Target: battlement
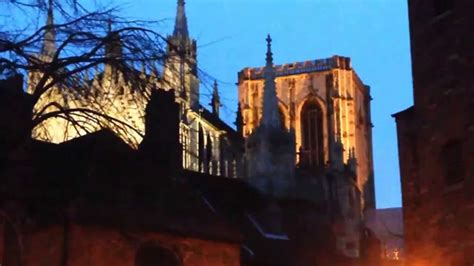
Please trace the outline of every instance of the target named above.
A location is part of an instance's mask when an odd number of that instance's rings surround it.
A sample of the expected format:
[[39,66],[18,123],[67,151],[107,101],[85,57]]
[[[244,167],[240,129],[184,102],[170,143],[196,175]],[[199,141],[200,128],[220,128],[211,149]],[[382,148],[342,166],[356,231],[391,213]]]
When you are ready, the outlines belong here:
[[[336,56],[332,56],[331,58],[312,60],[301,62],[292,63],[279,65],[274,65],[276,77],[294,75],[298,74],[325,71],[336,68],[344,69],[348,70],[352,68],[350,58],[348,57]],[[238,73],[238,80],[263,79],[264,77],[264,67],[257,67],[253,68],[245,68]]]

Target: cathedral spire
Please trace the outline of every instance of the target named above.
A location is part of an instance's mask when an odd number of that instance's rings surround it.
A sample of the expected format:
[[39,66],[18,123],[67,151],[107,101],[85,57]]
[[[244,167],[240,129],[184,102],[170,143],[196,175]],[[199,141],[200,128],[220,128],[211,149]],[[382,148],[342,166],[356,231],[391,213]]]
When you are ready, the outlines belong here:
[[107,39],[105,43],[105,52],[106,56],[116,60],[122,58],[123,54],[123,45],[122,40],[120,34],[112,29],[112,21],[108,21],[108,26]]
[[273,55],[271,49],[271,44],[272,40],[269,34],[266,39],[267,43],[266,64],[264,77],[265,76],[264,92],[263,103],[262,126],[278,128],[282,127],[278,111],[278,101],[276,93],[275,76],[275,71],[273,65]]
[[174,30],[173,35],[175,37],[188,38],[189,36],[188,31],[187,20],[185,10],[185,4],[184,0],[178,0],[177,7],[177,12]]
[[213,86],[213,92],[210,105],[212,106],[212,110],[213,114],[219,117],[219,109],[221,105],[218,89],[218,85],[216,80],[215,79]]
[[42,49],[41,54],[47,56],[53,56],[56,52],[56,43],[55,45],[56,38],[56,34],[54,26],[53,11],[53,5],[52,0],[49,0],[48,7],[47,15],[47,19],[45,27],[45,31]]
[[266,67],[272,68],[273,66],[273,54],[271,50],[271,44],[272,40],[270,35],[268,34],[266,39],[267,43],[266,63]]
[[117,74],[117,70],[124,66],[123,57],[123,45],[120,34],[112,29],[112,21],[108,21],[108,31],[105,44],[105,57],[107,60],[105,67],[105,73],[111,77]]

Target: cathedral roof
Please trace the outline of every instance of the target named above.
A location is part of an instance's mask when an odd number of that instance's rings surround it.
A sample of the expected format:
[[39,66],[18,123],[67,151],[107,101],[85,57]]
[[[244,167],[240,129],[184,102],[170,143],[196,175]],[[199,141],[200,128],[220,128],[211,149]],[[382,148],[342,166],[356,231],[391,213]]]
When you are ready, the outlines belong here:
[[205,106],[200,105],[198,110],[202,110],[200,113],[202,118],[207,121],[218,129],[226,131],[230,139],[239,141],[243,141],[243,137],[235,130],[222,120],[210,111],[205,108],[203,107]]

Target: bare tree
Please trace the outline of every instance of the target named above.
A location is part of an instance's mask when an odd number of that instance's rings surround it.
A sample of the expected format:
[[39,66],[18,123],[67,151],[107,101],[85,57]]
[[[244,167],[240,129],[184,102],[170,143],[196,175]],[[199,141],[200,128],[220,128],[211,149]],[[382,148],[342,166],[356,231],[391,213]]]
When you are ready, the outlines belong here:
[[[48,23],[32,30],[19,27],[11,29],[0,26],[0,75],[21,74],[28,77],[27,91],[30,99],[24,103],[31,117],[23,132],[18,133],[27,140],[47,122],[55,119],[62,121],[59,129],[64,131],[64,136],[69,135],[69,130],[73,130],[72,134],[81,135],[103,128],[112,128],[115,133],[130,144],[137,144],[137,139],[144,133],[143,129],[125,116],[134,111],[136,118],[143,114],[151,90],[168,83],[158,74],[164,66],[168,50],[175,49],[185,62],[186,57],[163,36],[153,29],[158,23],[120,18],[116,9],[97,10],[89,11],[82,7],[78,0],[8,0],[0,0],[0,5],[11,5],[27,12],[48,13]],[[64,242],[67,246],[69,216],[64,213]],[[18,243],[22,244],[19,229],[13,227]],[[58,18],[52,19],[53,9],[58,11]],[[4,216],[9,220],[10,214],[1,212],[0,216]],[[61,265],[66,265],[67,253],[65,254]],[[176,75],[185,75],[176,68]],[[17,259],[21,260],[21,246]],[[131,106],[135,106],[137,110],[128,110]],[[3,197],[0,205],[6,204]],[[47,140],[50,136],[41,136]],[[15,246],[13,241],[9,246]],[[121,106],[122,102],[128,106]]]
[[[23,30],[10,30],[0,31],[0,74],[20,73],[28,76],[28,92],[32,95],[28,106],[32,117],[28,129],[30,133],[48,120],[61,119],[68,122],[64,130],[75,130],[77,134],[83,134],[105,127],[114,128],[115,133],[132,143],[136,143],[143,131],[125,118],[114,116],[110,108],[120,108],[112,96],[129,95],[127,101],[136,101],[136,106],[143,106],[151,89],[167,81],[159,80],[158,72],[164,65],[167,50],[172,46],[161,34],[151,29],[157,23],[135,20],[129,20],[119,17],[116,9],[88,11],[76,0],[49,0],[47,4],[45,0],[3,0],[4,4],[11,4],[19,7],[48,12],[48,23],[31,31]],[[60,18],[53,22],[53,7],[59,10]],[[109,81],[104,82],[105,75]]]

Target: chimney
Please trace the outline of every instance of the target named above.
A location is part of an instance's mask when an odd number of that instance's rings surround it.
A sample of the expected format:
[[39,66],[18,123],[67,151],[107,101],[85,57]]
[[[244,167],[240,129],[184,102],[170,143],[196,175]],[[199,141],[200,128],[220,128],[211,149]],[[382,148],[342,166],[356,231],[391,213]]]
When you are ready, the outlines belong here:
[[145,135],[143,140],[139,147],[140,153],[144,156],[143,159],[148,161],[151,166],[160,168],[158,170],[168,170],[171,172],[176,172],[182,168],[182,148],[179,139],[179,105],[175,101],[175,94],[174,90],[164,91],[166,90],[152,90],[150,98],[146,108],[145,121]]

